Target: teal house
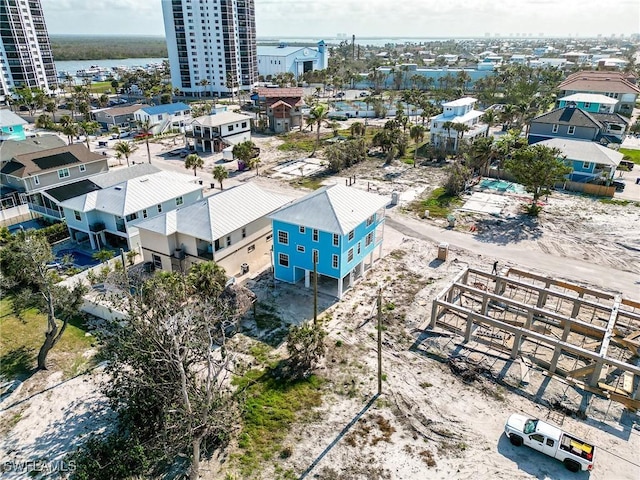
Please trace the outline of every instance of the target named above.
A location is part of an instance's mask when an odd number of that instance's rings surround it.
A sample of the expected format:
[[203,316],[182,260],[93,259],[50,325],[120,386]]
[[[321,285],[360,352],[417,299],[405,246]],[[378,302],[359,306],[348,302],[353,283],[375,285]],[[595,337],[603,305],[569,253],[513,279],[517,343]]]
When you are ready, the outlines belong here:
[[563,97],[558,100],[560,108],[567,107],[576,107],[584,111],[592,113],[613,113],[618,102],[618,100],[603,94],[585,93],[576,93],[571,95]]
[[373,266],[377,251],[377,261],[381,256],[384,229],[385,207],[390,202],[387,198],[351,187],[335,185],[319,189],[271,214],[273,238],[273,262],[275,279],[292,284],[304,281],[305,287],[310,288],[315,259],[318,275],[319,289],[340,299],[344,291],[349,288]]
[[0,141],[11,140],[17,140],[15,141],[25,140],[26,136],[23,126],[29,123],[14,113],[10,110],[4,109],[0,109]]

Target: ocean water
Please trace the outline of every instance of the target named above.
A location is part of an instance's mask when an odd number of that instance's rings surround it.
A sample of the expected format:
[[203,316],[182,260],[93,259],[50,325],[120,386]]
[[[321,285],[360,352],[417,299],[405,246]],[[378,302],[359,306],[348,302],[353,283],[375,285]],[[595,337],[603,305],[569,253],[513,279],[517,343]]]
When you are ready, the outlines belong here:
[[165,58],[129,58],[127,59],[116,59],[94,60],[61,61],[55,61],[56,71],[59,72],[64,71],[69,72],[73,77],[78,70],[90,68],[92,66],[97,66],[105,68],[110,68],[120,66],[133,67],[138,66],[143,67],[146,65],[160,63],[164,60],[168,60]]

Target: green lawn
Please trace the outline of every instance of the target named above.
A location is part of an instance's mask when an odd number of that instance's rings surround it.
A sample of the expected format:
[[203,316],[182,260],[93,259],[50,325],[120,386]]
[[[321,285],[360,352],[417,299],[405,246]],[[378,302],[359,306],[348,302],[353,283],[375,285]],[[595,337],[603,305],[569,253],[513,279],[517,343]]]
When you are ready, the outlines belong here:
[[111,85],[111,81],[105,81],[103,82],[92,82],[91,85],[91,93],[95,94],[110,93],[116,93]]
[[441,187],[434,190],[427,199],[416,200],[409,205],[409,209],[421,216],[425,210],[429,210],[430,217],[446,217],[454,209],[461,205],[462,201],[459,197],[447,195],[444,188]]
[[242,478],[250,478],[256,474],[262,462],[272,460],[277,456],[287,458],[295,446],[285,446],[281,443],[286,437],[292,424],[297,421],[303,420],[311,414],[313,407],[321,406],[322,400],[321,388],[322,380],[312,375],[308,379],[292,382],[274,379],[270,374],[260,370],[251,370],[242,377],[235,378],[234,383],[245,400],[242,406],[242,430],[238,443],[243,453],[236,456]]
[[619,148],[619,152],[623,154],[636,164],[640,166],[640,150],[623,148]]
[[[0,302],[0,377],[7,379],[24,378],[32,372],[36,365],[36,357],[43,340],[46,327],[46,316],[33,308],[22,312],[22,318],[16,317],[12,311],[12,298],[5,297]],[[95,339],[91,336],[87,337],[81,318],[77,317],[70,322],[61,339],[49,354],[49,369],[54,370],[62,370],[67,378],[75,375],[91,365],[92,360],[84,357],[83,353],[90,348]]]

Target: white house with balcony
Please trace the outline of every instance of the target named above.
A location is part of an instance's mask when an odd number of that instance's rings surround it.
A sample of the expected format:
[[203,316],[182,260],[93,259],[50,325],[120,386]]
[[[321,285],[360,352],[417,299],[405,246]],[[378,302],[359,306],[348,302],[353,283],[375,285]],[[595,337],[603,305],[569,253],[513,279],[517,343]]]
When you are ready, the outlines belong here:
[[211,115],[202,116],[193,120],[190,130],[187,130],[187,137],[194,139],[195,148],[205,152],[220,152],[225,148],[251,139],[251,117],[233,112],[221,112]]
[[226,270],[228,275],[232,276],[245,274],[249,271],[257,271],[270,264],[273,241],[271,221],[267,216],[294,199],[261,188],[253,183],[246,183],[218,193],[186,206],[140,222],[137,226],[139,230],[143,256],[146,261],[152,262],[155,268],[171,271],[186,271],[195,263],[206,261],[214,261]]
[[170,130],[178,130],[183,133],[186,125],[190,123],[192,119],[190,106],[181,102],[176,103],[166,104],[151,106],[145,106],[134,112],[134,117],[136,122],[141,123],[148,121],[151,127],[151,133],[155,135],[163,133]]
[[92,248],[97,250],[107,246],[131,249],[139,248],[140,244],[137,223],[145,219],[156,216],[202,199],[202,187],[195,176],[173,172],[161,171],[127,180],[121,183],[65,200],[59,205],[63,210],[71,239],[77,242],[88,242]]
[[[442,103],[443,113],[432,118],[430,124],[431,142],[433,146],[451,152],[456,152],[461,140],[465,139],[470,141],[478,137],[486,137],[488,134],[488,125],[480,121],[481,117],[485,112],[473,109],[478,99],[469,97],[465,97],[450,102]],[[464,127],[459,127],[455,125],[464,125]]]

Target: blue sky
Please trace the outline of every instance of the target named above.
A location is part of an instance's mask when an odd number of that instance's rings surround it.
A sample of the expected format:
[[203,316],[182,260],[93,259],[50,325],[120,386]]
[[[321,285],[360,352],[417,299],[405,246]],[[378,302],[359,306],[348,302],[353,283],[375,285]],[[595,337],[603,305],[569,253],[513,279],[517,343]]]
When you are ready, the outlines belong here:
[[[285,37],[290,36],[333,36],[339,32],[361,36],[411,36],[415,37],[466,36],[482,36],[487,32],[505,35],[513,33],[553,36],[583,36],[638,33],[640,29],[640,0],[617,0],[610,2],[599,0],[405,0],[256,0],[257,36]],[[76,0],[41,0],[49,32],[55,34],[131,34],[164,35],[164,30],[160,0],[118,0],[98,1]]]

